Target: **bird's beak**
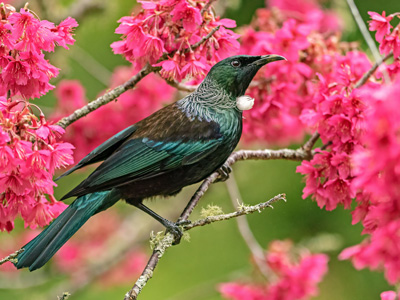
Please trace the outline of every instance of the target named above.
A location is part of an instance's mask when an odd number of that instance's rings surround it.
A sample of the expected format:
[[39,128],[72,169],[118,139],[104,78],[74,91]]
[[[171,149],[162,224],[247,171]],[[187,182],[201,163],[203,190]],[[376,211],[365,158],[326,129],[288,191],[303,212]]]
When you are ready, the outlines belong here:
[[279,55],[272,54],[270,55],[265,55],[261,56],[261,58],[257,60],[252,63],[254,65],[261,65],[261,66],[271,62],[282,60],[288,60],[284,57]]

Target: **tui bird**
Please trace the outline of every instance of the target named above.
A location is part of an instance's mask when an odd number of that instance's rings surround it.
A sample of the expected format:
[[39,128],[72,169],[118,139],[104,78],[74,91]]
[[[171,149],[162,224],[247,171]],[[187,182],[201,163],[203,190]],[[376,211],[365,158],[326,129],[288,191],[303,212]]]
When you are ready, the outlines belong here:
[[164,225],[179,240],[182,233],[177,224],[163,218],[151,210],[142,203],[143,199],[155,196],[169,196],[177,194],[184,187],[201,181],[217,170],[221,168],[238,143],[242,132],[242,112],[236,107],[236,98],[243,95],[258,70],[267,63],[286,59],[278,55],[251,56],[240,55],[227,58],[214,65],[196,91],[182,99],[163,108],[148,117],[116,134],[87,155],[77,165],[58,178],[63,177],[85,166],[102,161],[104,162],[80,184],[64,196],[62,200],[73,196],[77,196],[74,202],[40,234],[23,247],[24,251],[18,255],[15,266],[19,268],[29,267],[30,272],[43,266],[90,217],[110,207],[121,199],[147,213]]

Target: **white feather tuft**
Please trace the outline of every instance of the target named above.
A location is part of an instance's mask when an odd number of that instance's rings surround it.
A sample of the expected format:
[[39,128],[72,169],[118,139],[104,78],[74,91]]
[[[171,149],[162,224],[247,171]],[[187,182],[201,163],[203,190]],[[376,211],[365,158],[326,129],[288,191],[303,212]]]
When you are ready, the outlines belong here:
[[236,99],[236,105],[238,109],[243,111],[245,110],[249,110],[253,107],[254,103],[254,99],[249,96],[245,95],[243,96],[241,96]]

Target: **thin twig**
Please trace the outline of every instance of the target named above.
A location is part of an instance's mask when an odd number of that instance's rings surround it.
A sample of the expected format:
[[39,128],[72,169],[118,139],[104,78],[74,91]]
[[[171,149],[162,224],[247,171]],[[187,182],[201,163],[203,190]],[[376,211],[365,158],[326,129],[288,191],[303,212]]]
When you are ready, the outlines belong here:
[[[273,274],[267,264],[265,258],[264,250],[259,244],[256,239],[249,225],[245,216],[242,218],[236,218],[237,225],[240,233],[242,237],[252,254],[255,263],[262,275],[267,279],[272,278]],[[234,207],[239,203],[243,203],[243,201],[237,184],[233,173],[231,173],[228,179],[225,183],[227,187],[232,203]]]
[[274,203],[281,200],[286,201],[286,194],[280,194],[276,196],[265,202],[264,202],[251,206],[241,204],[237,211],[231,213],[218,215],[214,216],[210,216],[203,219],[200,219],[189,224],[183,226],[184,230],[186,231],[196,227],[203,226],[216,222],[221,221],[227,220],[241,216],[247,215],[256,212],[260,212],[266,208],[273,208],[272,205]]
[[[240,150],[231,154],[225,164],[231,166],[238,161],[250,159],[261,160],[278,159],[282,159],[300,161],[310,159],[309,154],[302,148],[295,150],[290,149],[272,150],[267,149],[263,150]],[[155,248],[142,274],[129,292],[125,296],[124,300],[134,300],[152,276],[152,274],[159,260],[163,253],[156,249]],[[219,172],[215,172],[204,180],[195,193],[183,211],[178,221],[186,221],[201,198],[205,193],[209,187],[219,176]],[[172,237],[171,233],[166,235],[167,236]]]
[[[372,39],[368,29],[365,24],[364,20],[363,20],[357,7],[353,0],[347,0],[348,5],[359,28],[361,32],[371,51],[375,61],[377,63],[382,60],[381,56],[377,47],[374,40]],[[383,72],[384,78],[386,83],[390,83],[390,78],[388,72],[384,69]]]
[[[309,153],[303,149],[300,148],[296,150],[288,149],[272,150],[268,149],[260,150],[240,150],[232,153],[225,163],[227,166],[231,166],[238,161],[247,160],[251,159],[254,160],[268,160],[281,159],[297,161],[309,160],[311,158]],[[192,212],[201,198],[208,189],[211,184],[219,177],[219,172],[215,172],[204,180],[189,202],[178,220],[178,221],[182,221],[187,220],[189,216]],[[312,151],[310,155],[314,155]]]
[[198,86],[193,86],[184,84],[174,80],[166,80],[167,83],[171,86],[175,88],[180,91],[188,92],[190,93],[195,91],[197,87]]
[[139,72],[126,82],[120,85],[81,108],[75,111],[70,115],[61,119],[57,124],[65,129],[65,128],[86,115],[104,105],[114,100],[126,91],[133,88],[139,81],[152,72],[160,68],[157,67],[153,67],[148,64],[139,71]]
[[74,1],[70,7],[69,8],[68,15],[72,16],[79,21],[90,14],[91,14],[102,11],[106,9],[106,7],[105,3],[108,3],[100,0],[80,0],[78,1]]
[[204,6],[201,11],[201,14],[202,16],[204,12],[208,11],[208,10],[212,4],[212,3],[216,1],[217,0],[209,0]]
[[[173,235],[171,233],[167,233],[157,244],[153,252],[153,254],[150,258],[142,274],[137,281],[130,291],[125,294],[124,300],[135,300],[153,274],[153,272],[157,265],[159,261],[160,257],[162,257],[167,249],[172,246],[174,239]],[[215,216],[210,216],[206,218],[198,220],[190,224],[183,226],[183,230],[186,231],[191,229],[195,227],[203,226],[214,222],[226,220],[240,216],[249,214],[257,211],[259,212],[264,209],[268,207],[272,207],[271,204],[280,200],[285,200],[285,194],[280,194],[267,201],[253,206],[249,206],[241,205],[237,211],[228,214],[224,214]]]
[[[359,81],[355,84],[354,88],[358,88],[365,84],[368,80],[369,78],[376,70],[381,64],[393,56],[393,52],[388,53],[385,57],[381,58],[373,65],[371,69],[367,71]],[[390,81],[386,81],[386,78],[385,77],[385,81],[388,82]]]
[[[198,86],[196,85],[187,85],[174,80],[170,81],[171,80],[166,80],[167,83],[173,87],[181,91],[188,92],[194,92]],[[252,81],[249,86],[250,88],[254,87],[258,87],[258,86],[267,84],[272,82],[277,79],[273,76],[273,77],[263,79],[259,81]]]
[[320,138],[320,134],[317,132],[315,132],[306,143],[302,147],[306,152],[311,154],[311,152],[315,144],[318,140]]
[[85,69],[92,77],[96,79],[101,83],[106,86],[108,86],[112,73],[102,64],[92,56],[92,55],[82,48],[76,45],[73,48],[73,55],[70,55],[70,58],[75,61]]
[[15,263],[13,262],[17,262],[16,257],[21,253],[25,250],[24,249],[20,249],[15,252],[0,260],[0,265],[1,265],[9,261]]

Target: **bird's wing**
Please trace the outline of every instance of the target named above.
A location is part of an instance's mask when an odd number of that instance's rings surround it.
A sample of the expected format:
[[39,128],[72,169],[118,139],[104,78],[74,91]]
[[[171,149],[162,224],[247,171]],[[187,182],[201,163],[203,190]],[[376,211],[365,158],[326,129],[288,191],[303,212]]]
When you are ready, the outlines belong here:
[[215,122],[195,119],[191,119],[172,105],[157,112],[151,116],[138,123],[136,131],[84,181],[64,197],[78,196],[122,185],[126,183],[154,176],[181,166],[195,163],[214,151],[222,141],[219,125]]
[[63,177],[68,175],[76,170],[88,165],[105,160],[108,157],[129,138],[136,130],[136,126],[132,125],[121,131],[103,143],[92,151],[86,156],[77,164],[69,170],[54,180],[57,180]]

